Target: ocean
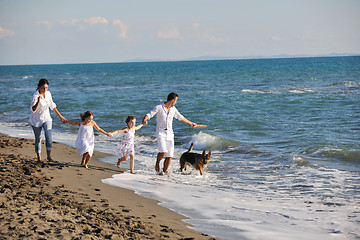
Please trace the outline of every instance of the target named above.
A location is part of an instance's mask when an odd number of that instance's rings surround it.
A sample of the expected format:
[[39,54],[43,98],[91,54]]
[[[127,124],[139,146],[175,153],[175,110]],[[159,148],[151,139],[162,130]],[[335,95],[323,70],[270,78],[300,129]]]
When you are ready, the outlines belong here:
[[[206,124],[207,128],[194,128],[174,119],[175,145],[175,155],[171,163],[170,175],[160,176],[155,173],[154,168],[157,152],[155,132],[156,119],[150,120],[148,125],[137,131],[135,137],[135,176],[129,173],[129,161],[121,163],[126,172],[103,180],[104,183],[134,190],[139,195],[159,200],[161,205],[188,217],[185,221],[193,225],[192,229],[224,239],[360,239],[360,57],[337,57],[169,62],[83,64],[4,66],[0,66],[0,132],[17,137],[34,138],[28,120],[30,113],[30,101],[40,78],[47,78],[50,83],[49,88],[59,111],[68,119],[77,120],[81,112],[92,111],[96,123],[107,132],[124,128],[127,115],[136,115],[138,125],[154,106],[164,101],[170,92],[178,92],[179,98],[176,108],[188,119],[199,124]],[[212,156],[203,176],[191,168],[185,173],[178,172],[180,155],[194,142],[194,151],[200,153],[204,150],[212,152]],[[53,140],[74,146],[78,127],[62,123],[52,111],[53,123]],[[95,150],[114,154],[114,148],[120,141],[122,134],[109,138],[101,134],[96,134]],[[100,160],[116,165],[118,158],[114,155]]]

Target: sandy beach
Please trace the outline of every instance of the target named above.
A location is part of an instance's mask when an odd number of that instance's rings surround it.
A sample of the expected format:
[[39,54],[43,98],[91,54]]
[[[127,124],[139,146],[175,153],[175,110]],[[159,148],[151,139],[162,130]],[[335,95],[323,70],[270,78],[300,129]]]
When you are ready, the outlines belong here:
[[[212,237],[192,230],[182,221],[185,217],[158,205],[157,201],[138,196],[132,191],[104,184],[101,180],[122,172],[114,166],[96,160],[106,154],[96,152],[90,162],[88,170],[79,166],[81,158],[77,150],[71,147],[58,143],[53,143],[52,162],[47,161],[37,162],[35,158],[33,139],[15,138],[0,134],[0,169],[1,175],[0,194],[0,239],[216,239]],[[44,151],[42,158],[46,159]]]

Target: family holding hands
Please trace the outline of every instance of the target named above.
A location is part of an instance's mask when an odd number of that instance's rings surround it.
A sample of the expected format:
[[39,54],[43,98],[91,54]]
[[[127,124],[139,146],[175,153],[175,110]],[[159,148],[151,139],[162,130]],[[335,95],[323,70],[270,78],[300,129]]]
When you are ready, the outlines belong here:
[[[203,126],[192,122],[185,118],[175,107],[179,96],[173,92],[168,95],[167,101],[155,106],[149,113],[144,116],[141,124],[136,126],[136,118],[131,115],[127,117],[126,121],[127,126],[119,130],[112,132],[107,132],[100,128],[93,119],[94,117],[90,110],[80,115],[81,119],[77,121],[68,120],[61,115],[52,99],[52,95],[48,90],[49,84],[48,80],[43,78],[39,81],[37,90],[33,96],[30,108],[31,112],[30,123],[33,129],[35,137],[35,151],[37,155],[38,161],[41,161],[41,131],[44,129],[45,140],[48,160],[52,161],[51,155],[52,145],[52,120],[49,109],[53,110],[59,117],[62,123],[67,123],[80,126],[76,140],[75,145],[82,156],[82,160],[81,165],[88,169],[88,164],[93,154],[94,148],[94,128],[99,132],[110,137],[119,133],[124,133],[119,144],[115,149],[118,156],[117,168],[120,168],[121,162],[126,161],[129,156],[130,160],[130,172],[134,174],[134,157],[135,153],[134,146],[134,141],[135,131],[148,124],[148,121],[156,115],[157,121],[156,133],[158,145],[158,151],[155,169],[157,173],[166,173],[170,165],[171,159],[174,153],[174,133],[172,127],[173,117],[185,123],[194,128]],[[162,172],[160,169],[160,161],[165,158]]]

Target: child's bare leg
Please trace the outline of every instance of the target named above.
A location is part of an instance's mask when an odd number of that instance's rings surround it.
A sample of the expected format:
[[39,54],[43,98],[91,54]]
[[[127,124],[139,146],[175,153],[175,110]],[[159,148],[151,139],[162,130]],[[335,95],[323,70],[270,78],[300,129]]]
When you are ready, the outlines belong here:
[[130,154],[130,173],[135,174],[134,169],[134,155]]
[[86,157],[88,153],[87,151],[86,154],[85,152],[82,156],[81,166],[85,166]]
[[88,168],[88,164],[90,161],[91,157],[88,153],[87,156],[85,160],[85,166],[84,164],[85,168]]
[[117,166],[119,169],[121,165],[121,162],[126,161],[128,156],[129,155],[127,155],[123,156],[123,157],[118,159]]

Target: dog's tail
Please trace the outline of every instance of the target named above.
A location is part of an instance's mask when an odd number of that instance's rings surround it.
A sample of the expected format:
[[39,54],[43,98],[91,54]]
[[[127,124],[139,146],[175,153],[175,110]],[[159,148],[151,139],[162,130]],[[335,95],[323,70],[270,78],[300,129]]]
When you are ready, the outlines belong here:
[[191,152],[193,148],[193,143],[191,143],[191,145],[189,149],[188,148],[188,152]]

